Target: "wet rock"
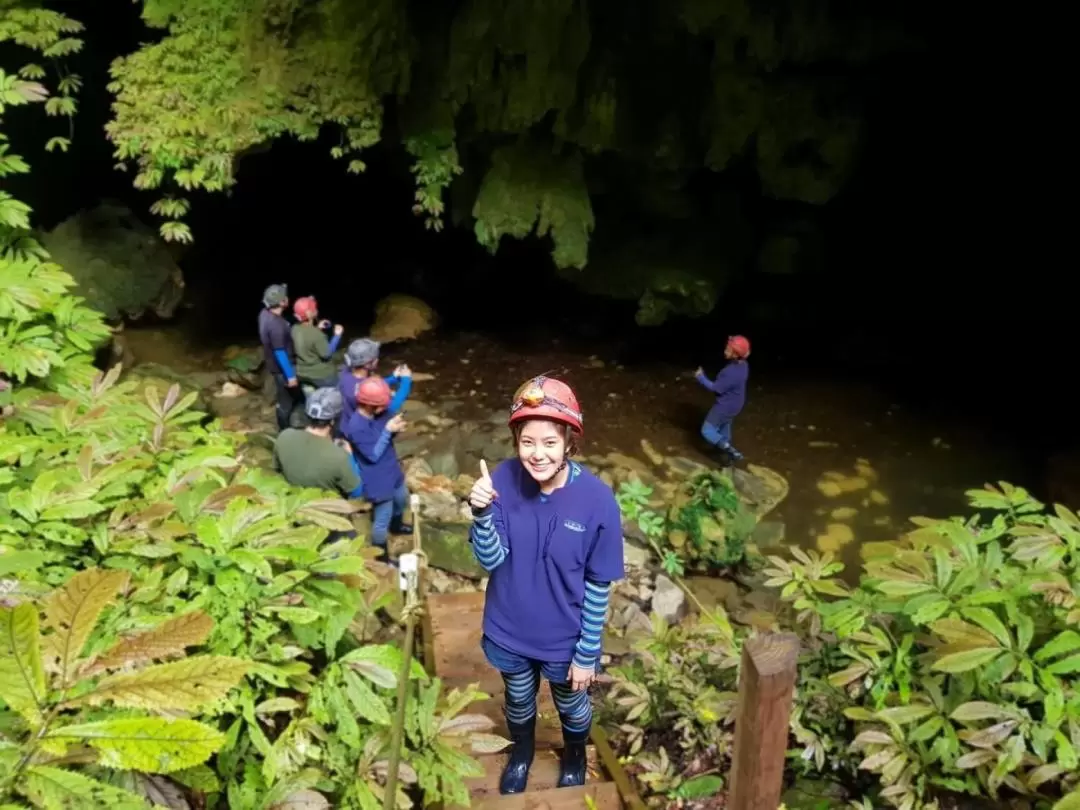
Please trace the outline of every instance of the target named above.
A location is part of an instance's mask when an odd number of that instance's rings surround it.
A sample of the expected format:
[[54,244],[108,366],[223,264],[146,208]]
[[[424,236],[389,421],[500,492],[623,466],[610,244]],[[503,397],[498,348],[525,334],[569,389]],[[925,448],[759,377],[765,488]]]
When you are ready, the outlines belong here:
[[624,533],[623,549],[625,566],[633,568],[643,568],[647,566],[651,556],[651,550],[646,546],[640,544],[630,539]]
[[647,439],[641,438],[640,443],[642,450],[649,462],[658,467],[663,466],[665,462],[665,457],[655,449]]
[[785,542],[786,532],[786,525],[781,521],[762,521],[755,528],[750,537],[750,541],[764,551],[783,546]]
[[476,561],[468,539],[469,523],[425,520],[422,525],[422,542],[429,566],[447,571],[476,580],[483,578],[487,574]]
[[409,421],[415,421],[423,419],[431,415],[433,412],[432,406],[420,400],[414,399],[407,399],[402,409],[403,414]]
[[669,623],[674,623],[680,620],[686,613],[686,597],[683,591],[667,576],[661,574],[656,577],[655,591],[652,601],[652,611],[658,614]]
[[684,479],[709,469],[706,465],[688,458],[679,456],[670,456],[665,459],[665,464],[671,475],[677,478]]
[[[742,592],[737,584],[729,580],[716,577],[704,577],[696,576],[685,578],[684,583],[706,610],[713,611],[718,607],[730,612],[738,609],[742,603]],[[691,609],[697,607],[691,604]]]
[[447,450],[440,452],[427,454],[426,459],[434,474],[453,478],[459,474],[459,470],[457,458],[455,452],[451,450]]
[[756,465],[750,464],[747,470],[736,468],[732,471],[733,481],[737,493],[753,515],[759,520],[769,513],[788,496],[789,484],[783,476],[770,469]]
[[426,332],[433,330],[438,325],[438,317],[434,310],[422,300],[411,296],[394,294],[383,299],[375,307],[375,321],[369,333],[372,339],[382,342],[413,339]]
[[75,278],[76,292],[87,299],[88,305],[102,312],[111,320],[137,320],[150,312],[163,319],[171,318],[183,298],[184,290],[183,274],[170,248],[155,231],[143,223],[124,204],[107,200],[94,208],[80,211],[43,236],[42,243],[53,259]]

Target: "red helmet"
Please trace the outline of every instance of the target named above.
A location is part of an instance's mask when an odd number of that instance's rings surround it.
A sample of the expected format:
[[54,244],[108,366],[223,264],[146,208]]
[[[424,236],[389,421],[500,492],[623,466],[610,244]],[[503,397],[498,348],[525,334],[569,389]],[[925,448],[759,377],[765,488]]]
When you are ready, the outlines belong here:
[[727,347],[731,348],[737,357],[744,359],[750,355],[751,348],[749,340],[745,337],[740,335],[736,335],[728,338]]
[[293,308],[294,315],[298,320],[305,321],[317,313],[317,302],[315,297],[310,296],[298,298],[294,303]]
[[526,420],[537,418],[549,419],[569,426],[580,436],[583,432],[583,416],[577,399],[572,389],[562,381],[541,376],[532,379],[523,384],[516,393],[511,407],[509,421],[510,425]]
[[356,399],[359,404],[376,408],[386,407],[391,401],[391,392],[388,383],[381,376],[369,376],[360,381],[356,387]]

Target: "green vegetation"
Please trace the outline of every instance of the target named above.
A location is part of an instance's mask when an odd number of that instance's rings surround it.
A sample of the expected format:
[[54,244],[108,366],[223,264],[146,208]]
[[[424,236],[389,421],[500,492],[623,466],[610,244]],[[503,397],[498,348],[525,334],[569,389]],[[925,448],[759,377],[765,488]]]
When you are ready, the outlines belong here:
[[[29,236],[29,207],[0,196],[0,372],[15,383],[14,411],[0,419],[0,804],[6,809],[199,807],[262,810],[382,807],[402,651],[377,637],[388,634],[372,619],[388,602],[367,567],[364,539],[329,535],[352,530],[352,504],[315,490],[299,490],[243,463],[242,437],[192,409],[197,394],[122,381],[118,365],[105,375],[92,366],[92,349],[111,335],[100,315],[69,294],[73,281]],[[397,808],[466,798],[463,779],[479,771],[469,751],[501,748],[485,717],[463,713],[480,692],[445,692],[415,661],[409,676]],[[58,15],[3,7],[0,36],[51,54],[78,27]],[[35,81],[0,74],[2,111],[47,98],[46,89]],[[30,170],[4,143],[0,158],[4,174]]]
[[[788,610],[776,618],[800,632],[803,642],[792,734],[791,769],[796,773],[844,779],[879,802],[907,810],[937,810],[941,798],[951,792],[1000,801],[1011,795],[1048,800],[1077,788],[1080,777],[1080,518],[1060,505],[1049,511],[1022,489],[1004,484],[968,492],[975,516],[942,520],[916,519],[917,528],[897,542],[870,547],[858,587],[851,588],[835,577],[844,567],[830,556],[793,549],[793,560],[770,557],[767,586],[777,589]],[[712,753],[729,752],[736,669],[741,643],[751,631],[733,627],[719,614],[687,627],[655,626],[653,636],[638,643],[635,655],[614,670],[617,684],[610,696],[628,751],[665,749],[641,758],[642,781],[661,794],[674,790]]]
[[[741,225],[739,197],[728,192],[700,200],[686,190],[694,172],[750,171],[768,197],[817,205],[830,199],[845,182],[858,150],[857,85],[845,78],[864,74],[874,59],[905,45],[898,28],[852,9],[830,14],[799,0],[770,5],[744,0],[649,0],[629,6],[616,0],[537,2],[525,0],[242,2],[235,0],[143,0],[143,19],[162,36],[113,63],[114,118],[107,128],[119,161],[132,167],[136,187],[164,192],[153,208],[165,238],[187,243],[194,236],[183,220],[198,191],[221,192],[235,184],[237,160],[250,151],[284,136],[310,141],[329,129],[339,137],[331,152],[352,174],[364,171],[364,150],[386,137],[399,139],[414,161],[415,212],[438,230],[447,212],[493,252],[503,237],[549,236],[554,263],[583,286],[640,301],[640,322],[658,323],[672,313],[708,312],[730,277],[750,263],[757,248]],[[671,233],[693,221],[699,234],[660,251],[626,244],[636,230],[618,225],[640,212],[664,220]],[[593,230],[607,250],[590,251]]]
[[756,519],[739,498],[729,473],[710,470],[696,474],[681,484],[664,515],[651,508],[652,489],[636,480],[627,481],[620,487],[617,497],[624,518],[635,522],[652,545],[660,560],[662,568],[670,574],[681,575],[688,571],[712,573],[742,564],[746,559],[746,543],[756,524]]

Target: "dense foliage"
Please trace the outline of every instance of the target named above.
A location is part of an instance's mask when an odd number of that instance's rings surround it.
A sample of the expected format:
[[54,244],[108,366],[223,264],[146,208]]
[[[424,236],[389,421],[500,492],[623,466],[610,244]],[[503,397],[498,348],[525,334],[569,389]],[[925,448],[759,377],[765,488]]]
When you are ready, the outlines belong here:
[[680,575],[688,571],[715,572],[741,564],[746,559],[747,541],[756,524],[756,519],[739,498],[729,472],[709,470],[698,473],[681,483],[668,503],[654,503],[654,489],[637,480],[630,480],[621,485],[617,497],[624,519],[634,522],[653,547],[664,570],[670,574]]
[[[860,126],[849,80],[873,58],[896,47],[901,39],[888,23],[872,24],[853,7],[827,8],[799,0],[770,5],[752,0],[650,0],[641,3],[513,0],[388,0],[299,2],[276,0],[144,0],[143,19],[164,36],[113,64],[114,119],[107,129],[121,161],[136,165],[135,186],[166,192],[156,206],[166,238],[187,241],[193,236],[182,220],[195,190],[222,191],[235,183],[236,160],[246,151],[284,135],[312,141],[327,126],[341,134],[333,153],[352,173],[364,170],[363,151],[384,137],[399,138],[415,160],[416,212],[440,228],[448,201],[454,221],[471,224],[480,243],[494,250],[503,236],[550,235],[555,263],[584,284],[641,300],[641,321],[659,322],[672,310],[708,312],[728,275],[745,263],[747,246],[730,194],[705,203],[686,193],[692,173],[750,168],[767,196],[818,204],[834,195],[851,170]],[[645,251],[596,263],[585,273],[598,198],[610,204],[609,230],[625,218],[618,208],[623,202],[675,223],[690,217],[709,222],[717,238],[695,251]]]
[[[859,585],[853,589],[835,577],[844,567],[830,556],[793,549],[793,560],[772,557],[768,585],[777,588],[792,614],[777,617],[800,631],[803,646],[792,731],[795,743],[790,761],[797,772],[843,777],[857,785],[870,774],[878,785],[864,787],[880,801],[905,810],[938,808],[942,793],[951,792],[999,800],[1011,794],[1032,798],[1059,796],[1078,787],[1080,773],[1080,518],[1061,505],[1049,511],[1022,489],[1004,484],[968,493],[977,514],[967,519],[917,520],[918,528],[897,542],[871,546]],[[637,656],[617,669],[614,706],[631,751],[664,743],[666,750],[643,758],[644,782],[667,793],[729,749],[731,721],[739,649],[749,630],[733,629],[721,615],[681,629],[657,625],[653,636],[639,643]],[[677,763],[666,755],[677,745]]]
[[[192,409],[197,395],[173,386],[166,391],[93,368],[91,349],[110,335],[100,316],[68,293],[74,283],[28,236],[29,208],[5,196],[0,273],[0,375],[15,383],[14,409],[0,418],[0,803],[6,808],[145,808],[154,803],[178,810],[203,807],[261,810],[381,807],[400,672],[409,681],[396,806],[467,799],[463,779],[479,772],[471,748],[498,749],[505,741],[485,734],[492,721],[463,712],[479,693],[445,692],[394,645],[375,642],[380,622],[370,620],[390,599],[368,571],[364,539],[330,534],[351,531],[352,504],[323,492],[293,489],[278,477],[244,466],[242,437]],[[73,25],[57,15],[3,7],[0,34],[47,53]],[[43,84],[2,74],[2,109],[47,98]],[[0,155],[6,172],[29,170],[25,160],[4,150]]]

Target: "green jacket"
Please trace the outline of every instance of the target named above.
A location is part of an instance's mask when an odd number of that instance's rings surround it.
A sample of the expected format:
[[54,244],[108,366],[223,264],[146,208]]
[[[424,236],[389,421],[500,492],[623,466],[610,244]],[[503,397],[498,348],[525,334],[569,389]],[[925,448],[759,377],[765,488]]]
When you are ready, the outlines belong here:
[[295,352],[297,378],[303,382],[317,382],[327,380],[336,375],[336,369],[332,359],[329,342],[325,334],[313,324],[307,323],[294,324],[291,331]]

